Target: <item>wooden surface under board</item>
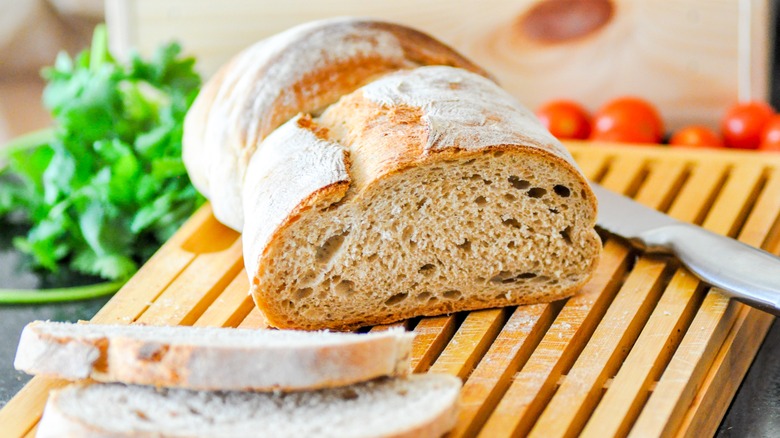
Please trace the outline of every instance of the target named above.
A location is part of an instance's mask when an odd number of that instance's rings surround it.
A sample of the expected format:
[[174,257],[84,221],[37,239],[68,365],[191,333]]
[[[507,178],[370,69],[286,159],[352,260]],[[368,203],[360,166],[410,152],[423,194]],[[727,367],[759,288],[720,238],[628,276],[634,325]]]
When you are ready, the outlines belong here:
[[[577,295],[563,302],[469,312],[406,321],[400,324],[417,333],[413,350],[413,365],[416,372],[443,372],[459,376],[464,382],[460,418],[451,436],[591,436],[709,436],[715,431],[774,318],[730,300],[699,281],[673,259],[648,256],[631,249],[615,237],[605,236],[603,255],[596,275]],[[699,152],[667,148],[598,146],[586,144],[569,144],[584,173],[613,191],[630,195],[643,204],[774,253],[780,252],[780,155],[732,152]],[[264,320],[247,295],[248,281],[242,267],[240,236],[219,224],[205,205],[182,228],[93,319],[95,323],[214,326],[264,328]],[[50,389],[63,387],[63,381],[36,377],[0,411],[0,435],[13,437],[33,435]]]
[[[209,75],[244,48],[261,39],[307,21],[340,16],[360,16],[380,18],[412,26],[438,38],[470,57],[497,78],[499,83],[532,109],[551,99],[565,97],[583,103],[592,111],[615,96],[638,95],[656,104],[671,130],[694,123],[716,126],[726,109],[740,99],[768,99],[770,72],[771,0],[594,0],[567,2],[544,0],[472,0],[455,2],[444,0],[397,0],[389,2],[350,0],[311,1],[233,0],[229,2],[206,0],[106,0],[106,15],[113,52],[125,57],[133,47],[148,55],[159,45],[174,39],[181,41],[186,51],[197,56],[199,69]],[[549,29],[560,29],[554,39]]]

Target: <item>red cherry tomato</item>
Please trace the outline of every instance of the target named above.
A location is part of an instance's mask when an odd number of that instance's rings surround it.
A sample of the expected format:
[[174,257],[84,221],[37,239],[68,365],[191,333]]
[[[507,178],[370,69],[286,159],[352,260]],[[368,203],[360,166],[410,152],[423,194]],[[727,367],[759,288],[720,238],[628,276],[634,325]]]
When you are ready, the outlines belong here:
[[729,109],[722,121],[721,129],[726,146],[730,148],[749,149],[754,149],[758,148],[761,142],[761,134],[765,126],[774,113],[773,109],[767,104],[763,102],[753,101],[735,105]]
[[537,116],[543,125],[558,139],[587,139],[590,133],[591,127],[591,123],[590,116],[584,108],[575,102],[564,100],[556,100],[548,103],[539,108],[536,113]]
[[765,151],[780,151],[780,115],[773,115],[763,129],[759,149]]
[[593,128],[590,139],[594,140],[639,143],[657,143],[662,139],[664,131],[663,124],[658,112],[654,106],[641,98],[633,97],[622,97],[609,102],[594,115]]
[[712,130],[706,127],[697,125],[692,125],[683,128],[674,133],[669,142],[670,146],[675,147],[691,147],[695,148],[708,147],[723,147],[723,142],[719,135]]

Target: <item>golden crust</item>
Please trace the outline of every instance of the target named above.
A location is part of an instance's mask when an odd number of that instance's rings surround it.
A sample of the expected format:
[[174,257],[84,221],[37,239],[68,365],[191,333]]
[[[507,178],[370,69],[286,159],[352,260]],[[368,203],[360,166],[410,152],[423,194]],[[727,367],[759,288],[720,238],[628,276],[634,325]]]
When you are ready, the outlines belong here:
[[[486,76],[486,72],[444,44],[421,32],[391,23],[353,19],[336,19],[305,25],[259,43],[236,56],[206,85],[187,116],[184,150],[185,162],[192,179],[200,190],[211,199],[215,214],[220,221],[237,230],[243,228],[243,214],[240,203],[240,191],[246,168],[257,147],[265,137],[298,113],[317,113],[345,95],[381,76],[400,69],[426,65],[444,65],[458,67]],[[321,53],[322,62],[301,66],[301,60],[312,52]],[[395,50],[381,50],[379,36],[388,36]],[[353,49],[361,44],[375,45],[378,49],[367,52]],[[330,41],[330,45],[324,45],[320,40]]]

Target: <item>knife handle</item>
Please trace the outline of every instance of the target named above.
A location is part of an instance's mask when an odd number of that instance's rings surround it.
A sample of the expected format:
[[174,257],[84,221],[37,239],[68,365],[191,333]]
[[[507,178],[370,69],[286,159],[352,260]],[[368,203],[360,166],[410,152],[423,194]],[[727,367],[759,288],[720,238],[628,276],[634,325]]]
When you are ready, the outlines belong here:
[[723,290],[725,294],[739,301],[780,317],[780,257],[730,238],[713,233],[697,226],[682,223],[658,228],[640,235],[649,252],[672,252],[692,272],[704,281]]

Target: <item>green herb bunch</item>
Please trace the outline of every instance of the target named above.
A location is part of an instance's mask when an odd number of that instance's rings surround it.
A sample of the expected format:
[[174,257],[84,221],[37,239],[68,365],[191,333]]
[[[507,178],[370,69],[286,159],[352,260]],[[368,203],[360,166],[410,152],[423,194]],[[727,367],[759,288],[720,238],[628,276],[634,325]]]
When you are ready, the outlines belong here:
[[14,239],[15,247],[31,256],[36,267],[54,271],[66,264],[75,271],[114,280],[125,280],[160,246],[203,201],[190,182],[181,159],[182,128],[184,116],[199,90],[201,79],[194,69],[194,58],[181,58],[179,45],[170,44],[160,48],[149,61],[135,55],[125,64],[117,62],[108,51],[105,28],[100,26],[95,30],[92,47],[72,59],[65,52],[59,55],[54,66],[42,71],[47,84],[42,99],[55,120],[53,131],[24,138],[9,149],[8,165],[0,182],[0,217],[30,222],[29,234]]

